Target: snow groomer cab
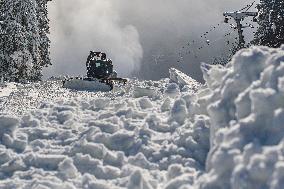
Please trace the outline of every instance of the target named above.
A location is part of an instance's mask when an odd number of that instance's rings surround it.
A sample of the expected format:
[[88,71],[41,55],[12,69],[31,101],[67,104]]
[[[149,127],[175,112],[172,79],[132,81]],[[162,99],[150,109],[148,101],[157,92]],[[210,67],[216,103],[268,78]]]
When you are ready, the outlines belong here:
[[90,51],[90,53],[87,59],[86,65],[87,69],[87,77],[90,78],[103,79],[107,79],[111,77],[113,73],[113,67],[112,60],[106,58],[106,54],[101,52],[96,52]]

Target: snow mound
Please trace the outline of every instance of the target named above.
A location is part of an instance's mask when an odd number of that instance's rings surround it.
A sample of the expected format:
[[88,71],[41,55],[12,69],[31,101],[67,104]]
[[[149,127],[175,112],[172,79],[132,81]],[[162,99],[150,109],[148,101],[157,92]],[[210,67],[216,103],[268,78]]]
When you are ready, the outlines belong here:
[[211,147],[206,164],[206,173],[201,176],[195,184],[196,188],[231,188],[235,189],[244,188],[267,188],[276,189],[284,187],[284,174],[283,170],[284,148],[284,87],[283,83],[284,79],[284,47],[277,49],[272,49],[265,47],[254,47],[239,51],[225,68],[216,66],[202,65],[204,76],[209,88],[199,92],[201,96],[198,101],[198,107],[207,107],[208,111],[202,110],[209,115],[211,125],[210,129],[211,141]]
[[[199,123],[200,117],[193,118],[189,115],[190,110],[188,92],[184,92],[177,84],[170,82],[168,78],[160,81],[146,81],[130,80],[128,85],[118,88],[114,91],[103,92],[78,91],[62,88],[61,80],[49,81],[32,84],[19,84],[16,91],[10,96],[13,101],[5,101],[7,114],[0,115],[0,188],[80,188],[135,188],[139,189],[174,188],[191,184],[198,173],[205,168],[205,157],[209,150],[209,128],[206,122]],[[174,96],[169,97],[167,90],[171,85],[175,85],[176,92]],[[205,138],[200,136],[203,131]],[[197,148],[200,143],[201,148]],[[187,148],[192,145],[196,146]]]

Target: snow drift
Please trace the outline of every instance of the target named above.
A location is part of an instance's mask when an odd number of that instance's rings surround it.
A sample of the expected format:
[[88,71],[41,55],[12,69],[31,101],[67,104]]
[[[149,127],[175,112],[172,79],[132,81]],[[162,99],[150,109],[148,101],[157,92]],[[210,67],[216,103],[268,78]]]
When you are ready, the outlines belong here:
[[[207,189],[238,188],[266,188],[279,189],[284,187],[284,139],[284,48],[272,49],[265,47],[254,47],[238,52],[226,67],[206,65],[201,65],[207,85],[203,86],[175,69],[170,69],[171,77],[160,81],[144,81],[130,80],[130,85],[119,88],[115,91],[106,93],[78,92],[60,88],[57,82],[46,82],[44,89],[32,84],[27,90],[22,86],[10,94],[13,104],[5,99],[6,114],[1,113],[0,120],[0,188],[114,188],[147,189],[161,188],[170,189],[183,189],[202,188]],[[21,109],[21,103],[30,106],[33,111],[25,111],[24,117],[16,109]],[[30,93],[38,97],[32,99]]]
[[266,47],[256,47],[239,51],[226,68],[204,65],[203,66],[204,75],[209,89],[199,93],[206,93],[206,97],[200,101],[207,105],[200,105],[207,108],[207,112],[210,118],[211,149],[206,161],[206,173],[199,178],[195,185],[198,188],[236,188],[264,188],[279,189],[284,187],[283,157],[284,140],[284,87],[283,83],[284,79],[284,46],[279,49],[270,49]]
[[[105,93],[96,93],[71,90],[59,87],[62,83],[55,80],[37,84],[17,85],[18,89],[11,94],[10,101],[4,98],[6,110],[0,118],[0,188],[85,188],[169,188],[174,188],[184,184],[193,183],[197,174],[198,170],[203,170],[206,157],[209,147],[209,134],[208,121],[203,121],[200,117],[189,118],[186,100],[188,94],[184,88],[193,88],[197,90],[200,84],[193,80],[183,86],[177,79],[173,84],[168,78],[160,81],[146,81],[130,80],[128,85],[118,88],[114,91]],[[175,86],[176,93],[169,95],[171,86]],[[28,107],[33,111],[22,110]],[[189,148],[193,143],[196,147]]]

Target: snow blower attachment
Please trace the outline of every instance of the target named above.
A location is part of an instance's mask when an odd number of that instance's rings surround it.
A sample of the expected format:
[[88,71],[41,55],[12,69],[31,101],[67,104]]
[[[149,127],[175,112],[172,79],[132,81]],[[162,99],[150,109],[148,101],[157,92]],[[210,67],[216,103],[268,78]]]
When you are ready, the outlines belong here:
[[101,52],[95,52],[91,51],[87,59],[86,65],[87,69],[87,77],[81,77],[71,78],[64,81],[63,82],[63,86],[66,88],[78,90],[99,91],[109,91],[113,89],[114,83],[117,83],[115,82],[126,84],[127,80],[128,79],[119,78],[117,77],[117,73],[113,69],[113,67],[112,60],[106,58],[106,54]]

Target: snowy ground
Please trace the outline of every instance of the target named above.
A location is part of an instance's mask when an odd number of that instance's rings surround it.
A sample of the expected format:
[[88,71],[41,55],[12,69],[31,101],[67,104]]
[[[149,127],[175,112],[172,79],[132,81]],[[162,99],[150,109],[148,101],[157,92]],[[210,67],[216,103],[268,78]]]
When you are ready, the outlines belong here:
[[[61,81],[47,81],[35,84],[15,84],[17,88],[12,91],[8,97],[2,97],[0,124],[1,137],[0,158],[0,188],[39,188],[45,186],[51,188],[114,188],[124,187],[133,188],[141,186],[151,188],[163,187],[176,185],[169,182],[182,173],[188,174],[176,182],[192,182],[197,170],[202,170],[204,163],[196,161],[194,157],[199,155],[204,162],[208,147],[209,141],[202,141],[207,147],[203,150],[195,149],[187,150],[185,142],[175,136],[184,135],[192,135],[198,131],[188,130],[192,125],[180,126],[186,122],[186,102],[178,98],[183,94],[178,87],[183,87],[184,92],[185,98],[199,88],[200,84],[192,80],[187,80],[192,85],[184,87],[185,83],[181,83],[180,86],[166,79],[158,82],[130,80],[128,85],[118,87],[111,93],[77,91],[61,88]],[[200,129],[204,129],[208,134],[208,128],[201,124]]]
[[176,82],[165,79],[157,82],[130,80],[128,86],[119,86],[111,93],[76,91],[62,88],[60,81],[47,81],[40,83],[23,85],[11,84],[1,90],[4,95],[0,96],[0,173],[0,188],[44,188],[67,189],[71,188],[98,189],[116,188],[145,189],[163,188],[168,189],[181,189],[202,188],[206,189],[233,188],[265,188],[280,189],[284,187],[284,86],[284,47],[280,49],[256,48],[241,50],[226,67],[202,65],[206,86],[202,86],[187,76],[173,69],[170,70],[170,78]]

